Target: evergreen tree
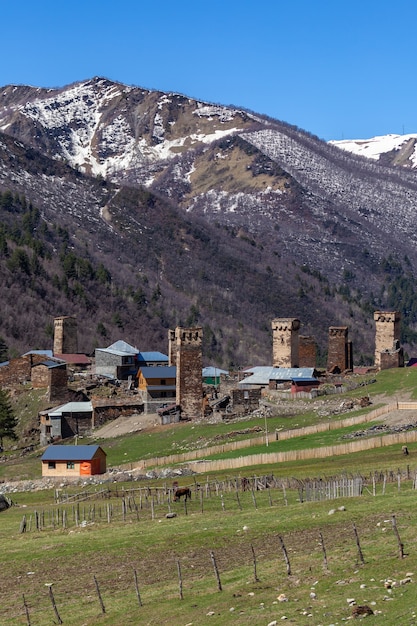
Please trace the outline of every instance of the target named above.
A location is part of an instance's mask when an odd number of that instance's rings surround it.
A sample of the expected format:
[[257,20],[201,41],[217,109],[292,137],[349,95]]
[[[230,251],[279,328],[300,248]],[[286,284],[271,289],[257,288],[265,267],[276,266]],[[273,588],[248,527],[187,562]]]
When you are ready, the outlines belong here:
[[0,336],[0,362],[4,362],[8,360],[8,347],[3,337]]
[[9,396],[8,392],[0,388],[0,447],[3,448],[3,438],[7,437],[14,440],[18,439],[15,430],[17,424],[17,420],[14,415]]

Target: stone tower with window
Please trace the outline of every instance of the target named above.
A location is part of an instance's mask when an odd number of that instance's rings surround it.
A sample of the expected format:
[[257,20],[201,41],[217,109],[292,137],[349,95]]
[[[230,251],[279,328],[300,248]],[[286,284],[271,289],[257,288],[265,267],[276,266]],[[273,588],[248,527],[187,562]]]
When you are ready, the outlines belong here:
[[339,368],[340,372],[353,369],[352,344],[348,339],[348,326],[338,327],[329,327],[328,351],[327,370],[330,371],[335,367]]
[[299,367],[299,336],[300,320],[293,318],[277,318],[272,321],[273,343],[273,367]]
[[63,316],[54,318],[54,333],[53,354],[74,354],[78,353],[77,324],[76,318],[71,316]]
[[374,311],[375,331],[375,366],[383,369],[387,369],[391,367],[402,367],[404,364],[404,357],[402,349],[400,346],[400,332],[401,314],[397,311],[392,312]]
[[[202,327],[189,328],[177,327],[174,334],[175,346],[175,350],[170,350],[171,363],[174,359],[171,354],[175,352],[176,378],[176,404],[181,406],[181,410],[182,416],[190,418],[201,418],[203,410],[202,358]],[[170,342],[173,341],[170,334]]]

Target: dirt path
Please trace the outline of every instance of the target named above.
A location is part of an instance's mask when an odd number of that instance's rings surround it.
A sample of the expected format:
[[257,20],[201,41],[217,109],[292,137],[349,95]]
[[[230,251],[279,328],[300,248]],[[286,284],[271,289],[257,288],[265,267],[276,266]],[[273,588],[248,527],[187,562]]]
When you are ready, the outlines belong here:
[[160,426],[157,414],[150,414],[139,413],[126,417],[127,416],[122,416],[108,423],[94,431],[95,438],[111,438],[131,433],[143,431],[144,430],[155,429]]

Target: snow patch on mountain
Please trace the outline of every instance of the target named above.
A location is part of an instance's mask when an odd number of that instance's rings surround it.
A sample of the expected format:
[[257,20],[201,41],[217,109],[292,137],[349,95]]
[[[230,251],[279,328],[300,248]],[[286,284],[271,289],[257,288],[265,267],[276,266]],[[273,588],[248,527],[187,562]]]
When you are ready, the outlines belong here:
[[[329,141],[329,143],[349,152],[375,160],[379,160],[382,155],[394,151],[398,151],[406,146],[411,140],[414,144],[417,140],[417,134],[397,135],[399,134],[387,134],[389,135],[378,136],[368,139],[338,140]],[[415,147],[409,157],[412,167],[417,167],[417,151]]]
[[[141,104],[152,92],[140,91],[136,88],[96,78],[72,85],[62,90],[53,90],[49,93],[42,92],[29,101],[12,105],[12,111],[32,121],[35,136],[40,128],[46,130],[50,148],[56,160],[63,160],[82,172],[103,176],[112,180],[123,179],[133,170],[171,159],[190,148],[203,144],[209,144],[226,136],[241,131],[240,120],[233,124],[235,117],[244,118],[247,114],[236,109],[189,100],[184,105],[184,98],[177,94],[158,93],[157,100],[152,100],[156,109],[151,117],[147,118],[148,109]],[[214,125],[206,124],[200,129],[196,123],[187,134],[170,136],[168,129],[173,127],[178,119],[170,112],[177,104],[184,113],[184,107],[190,106],[190,113],[205,122],[215,120]],[[0,112],[0,126],[5,132],[13,122],[14,117],[10,110]],[[150,184],[154,176],[146,176]]]

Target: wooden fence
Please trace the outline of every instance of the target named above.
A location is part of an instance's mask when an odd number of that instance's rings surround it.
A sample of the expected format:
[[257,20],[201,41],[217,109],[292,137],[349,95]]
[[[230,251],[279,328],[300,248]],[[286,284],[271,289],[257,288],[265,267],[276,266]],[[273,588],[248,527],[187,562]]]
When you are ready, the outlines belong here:
[[367,450],[398,444],[405,444],[417,442],[417,430],[353,441],[332,446],[319,447],[311,449],[296,450],[283,452],[255,454],[242,457],[219,460],[207,461],[201,461],[185,464],[192,470],[199,473],[214,471],[230,470],[235,469],[266,464],[272,464],[295,461],[326,458],[334,456],[350,454]]
[[[326,422],[301,428],[279,431],[254,438],[217,445],[178,454],[141,460],[137,462],[121,465],[119,469],[130,470],[140,469],[144,470],[154,467],[160,467],[196,461],[199,463],[193,463],[192,470],[202,472],[208,469],[202,469],[203,464],[200,460],[206,457],[256,446],[270,443],[277,440],[284,440],[352,426],[373,421],[386,414],[399,410],[417,410],[417,401],[388,404],[367,413],[338,420],[331,419]],[[231,466],[227,465],[216,469],[231,469],[251,465],[244,460],[253,457],[244,457],[240,459],[229,459],[236,464]],[[313,456],[307,456],[303,458],[319,458],[323,456],[329,456],[333,454],[318,454],[319,449]],[[335,452],[334,454],[343,454],[346,452]],[[372,445],[365,449],[380,446]],[[271,460],[267,462],[284,462]],[[298,460],[296,459],[283,459],[286,460]],[[211,465],[210,470],[215,468]],[[384,445],[391,445],[389,442]],[[308,451],[299,451],[303,453]]]

